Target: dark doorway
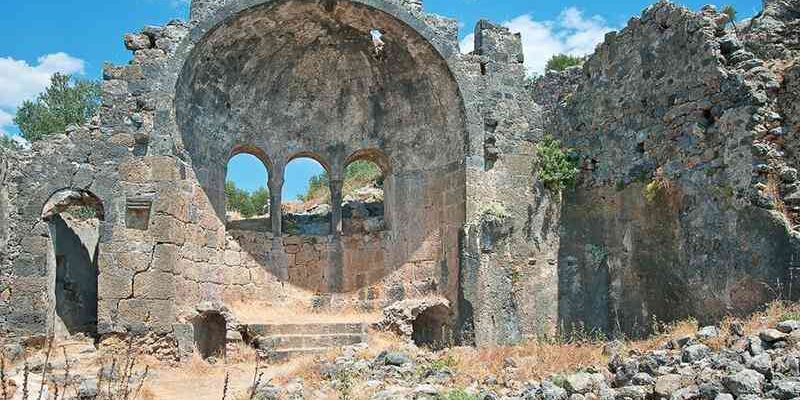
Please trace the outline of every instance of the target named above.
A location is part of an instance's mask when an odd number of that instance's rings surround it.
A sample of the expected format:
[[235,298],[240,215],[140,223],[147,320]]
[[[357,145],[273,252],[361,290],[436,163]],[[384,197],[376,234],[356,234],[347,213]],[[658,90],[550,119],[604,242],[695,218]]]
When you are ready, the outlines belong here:
[[100,221],[92,208],[67,209],[67,210],[50,218],[49,223],[54,250],[55,262],[55,311],[67,334],[74,335],[81,333],[91,337],[95,337],[97,330],[97,296],[98,272],[97,261]]
[[224,359],[225,355],[226,337],[226,320],[220,313],[207,313],[196,318],[193,324],[195,345],[202,358],[207,359],[211,358]]
[[445,347],[449,344],[449,337],[450,330],[447,323],[449,312],[447,307],[440,305],[426,309],[413,321],[413,331],[412,338],[416,345],[420,347],[426,347],[434,349],[441,349]]

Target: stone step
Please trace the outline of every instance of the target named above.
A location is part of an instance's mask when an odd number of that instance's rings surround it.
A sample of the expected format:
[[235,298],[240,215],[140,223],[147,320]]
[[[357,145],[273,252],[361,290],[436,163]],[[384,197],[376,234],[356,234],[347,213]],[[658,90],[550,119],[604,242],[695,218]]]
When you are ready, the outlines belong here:
[[330,348],[291,348],[287,349],[274,351],[270,353],[270,361],[287,361],[294,358],[305,356],[313,356],[323,354],[330,350]]
[[362,335],[367,333],[368,329],[368,325],[363,323],[310,323],[306,324],[252,324],[247,326],[248,333],[253,337],[283,336],[286,335],[313,335],[340,334]]
[[277,335],[260,337],[258,341],[276,350],[291,349],[320,348],[332,348],[353,345],[367,341],[367,336],[364,334],[299,334],[297,335]]

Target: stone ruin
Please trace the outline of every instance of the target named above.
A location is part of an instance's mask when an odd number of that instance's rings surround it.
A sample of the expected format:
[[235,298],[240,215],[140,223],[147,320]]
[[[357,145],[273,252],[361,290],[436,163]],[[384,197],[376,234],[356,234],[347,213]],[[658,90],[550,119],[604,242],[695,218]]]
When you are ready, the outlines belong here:
[[[426,343],[437,339],[478,344],[510,343],[574,327],[614,334],[646,334],[651,321],[694,317],[710,321],[729,314],[745,313],[776,297],[797,299],[800,288],[800,183],[796,169],[800,147],[800,45],[797,38],[800,3],[796,0],[766,0],[763,13],[736,28],[711,6],[696,13],[665,1],[654,4],[604,41],[582,67],[527,79],[520,35],[484,20],[475,29],[475,51],[465,55],[458,51],[458,22],[424,12],[420,0],[193,0],[190,22],[174,21],[124,36],[134,58],[125,66],[105,65],[100,117],[19,151],[0,148],[0,334],[9,340],[80,334],[97,339],[122,335],[145,337],[165,354],[219,354],[228,343],[295,331],[331,332],[330,327],[302,324],[298,306],[324,313],[347,309],[383,310],[403,321],[399,330]],[[331,209],[324,235],[298,234],[283,227],[281,191],[286,163],[307,156],[322,163],[330,177]],[[270,214],[257,229],[226,224],[224,184],[228,159],[243,152],[258,157],[269,170]],[[370,160],[382,169],[385,190],[381,229],[346,229],[352,211],[343,211],[342,187],[346,165],[357,160]],[[549,133],[580,152],[579,184],[560,193],[547,190],[538,178],[536,145]],[[270,310],[299,324],[291,329],[239,321],[234,304],[270,304]],[[369,32],[380,29],[384,46],[377,52]],[[348,337],[360,338],[366,330],[344,323]]]

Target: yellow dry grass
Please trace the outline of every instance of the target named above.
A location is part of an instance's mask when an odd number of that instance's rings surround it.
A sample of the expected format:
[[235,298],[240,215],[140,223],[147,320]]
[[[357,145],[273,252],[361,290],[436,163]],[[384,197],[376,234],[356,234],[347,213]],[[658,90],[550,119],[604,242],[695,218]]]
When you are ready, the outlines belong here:
[[[468,385],[476,380],[481,380],[489,376],[512,378],[518,380],[542,379],[549,376],[567,371],[583,369],[590,367],[600,367],[607,363],[607,359],[603,354],[603,345],[598,343],[554,344],[532,341],[516,346],[505,346],[482,348],[478,349],[465,347],[455,348],[445,352],[447,357],[452,357],[455,361],[455,369],[460,372],[458,383],[462,385]],[[510,377],[506,373],[506,366],[516,366]]]
[[730,328],[733,323],[740,323],[746,336],[756,335],[759,331],[769,328],[774,328],[780,321],[791,319],[796,320],[800,320],[800,304],[780,301],[776,301],[769,304],[763,311],[752,314],[748,317],[744,318],[726,317],[720,324],[720,336],[707,341],[707,345],[715,349],[719,349],[730,343],[734,339]]

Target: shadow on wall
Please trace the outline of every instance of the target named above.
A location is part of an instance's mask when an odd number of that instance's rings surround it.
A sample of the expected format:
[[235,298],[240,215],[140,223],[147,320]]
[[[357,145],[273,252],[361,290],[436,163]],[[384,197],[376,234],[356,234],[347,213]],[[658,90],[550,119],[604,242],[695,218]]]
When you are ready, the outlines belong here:
[[[797,298],[798,288],[790,281],[792,244],[788,227],[779,215],[756,207],[737,209],[727,206],[724,199],[716,198],[708,191],[692,191],[693,195],[686,195],[677,184],[646,197],[647,184],[634,183],[621,190],[613,188],[579,189],[565,193],[562,217],[562,234],[559,256],[559,326],[568,333],[604,333],[610,335],[645,336],[652,333],[655,325],[693,317],[703,324],[713,324],[730,315],[744,315],[754,312],[766,303],[779,298]],[[713,204],[714,210],[696,210]]]
[[[220,220],[225,222],[224,187],[226,164],[233,153],[248,152],[262,159],[270,173],[271,215],[253,223],[263,229],[269,223],[271,232],[229,231],[249,255],[278,279],[314,291],[326,293],[353,292],[383,281],[387,276],[405,270],[434,282],[425,287],[453,287],[458,266],[458,233],[465,221],[464,108],[458,87],[445,60],[423,36],[407,24],[374,7],[345,1],[332,3],[334,13],[319,3],[289,0],[260,5],[244,10],[215,27],[194,46],[180,73],[176,89],[175,112],[179,132],[197,178]],[[326,167],[330,175],[331,213],[305,217],[310,223],[298,223],[297,218],[282,219],[279,207],[286,163],[300,156],[313,157]],[[367,159],[391,170],[386,176],[384,216],[373,215],[371,207],[342,209],[341,177],[346,166],[357,159]],[[385,43],[381,57],[373,57],[374,46],[369,31],[380,25]],[[405,297],[407,277],[399,277],[391,292]],[[380,224],[378,216],[389,229],[376,229]],[[379,152],[384,160],[369,158]],[[358,232],[355,236],[343,236],[343,232]],[[364,221],[355,221],[352,216],[362,216]],[[296,231],[307,226],[311,232]]]

